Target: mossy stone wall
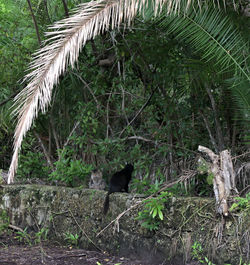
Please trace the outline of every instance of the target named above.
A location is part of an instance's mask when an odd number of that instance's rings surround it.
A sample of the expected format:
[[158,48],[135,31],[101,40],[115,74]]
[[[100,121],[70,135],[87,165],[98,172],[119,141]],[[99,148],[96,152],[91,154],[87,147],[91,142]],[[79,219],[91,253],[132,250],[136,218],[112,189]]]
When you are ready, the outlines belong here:
[[140,221],[134,219],[138,214],[139,208],[129,211],[116,222],[112,224],[98,236],[96,235],[121,213],[138,201],[142,200],[142,196],[132,194],[118,193],[110,195],[110,208],[107,215],[103,216],[102,209],[106,192],[96,190],[37,185],[1,185],[0,190],[0,215],[4,210],[9,214],[11,224],[23,228],[36,231],[43,228],[47,228],[49,238],[59,241],[64,241],[66,232],[79,235],[79,245],[84,248],[105,250],[113,254],[124,255],[154,261],[174,261],[180,264],[187,264],[191,259],[192,246],[195,241],[200,242],[204,250],[204,255],[218,265],[223,264],[238,265],[241,259],[247,263],[249,252],[249,219],[235,216],[223,221],[220,216],[216,216],[214,209],[214,201],[210,199],[198,198],[171,198],[167,204],[164,213],[164,219],[157,231],[150,231],[142,227]]

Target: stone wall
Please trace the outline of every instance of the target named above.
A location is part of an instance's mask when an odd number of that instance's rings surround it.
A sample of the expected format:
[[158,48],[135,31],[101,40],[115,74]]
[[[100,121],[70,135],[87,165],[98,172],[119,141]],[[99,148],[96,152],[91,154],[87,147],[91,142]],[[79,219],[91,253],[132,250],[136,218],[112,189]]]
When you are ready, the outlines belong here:
[[141,195],[118,193],[110,195],[110,208],[107,215],[103,216],[102,209],[106,192],[96,190],[48,186],[36,185],[2,185],[0,189],[0,211],[6,211],[10,218],[10,223],[21,228],[36,231],[46,227],[49,231],[48,235],[52,240],[64,241],[66,233],[79,234],[79,245],[84,248],[104,250],[114,254],[122,255],[155,261],[176,261],[180,264],[186,264],[190,259],[190,254],[195,241],[200,242],[204,250],[204,255],[218,265],[223,264],[239,264],[241,258],[247,262],[249,251],[249,218],[231,216],[223,223],[220,217],[215,215],[214,208],[214,201],[210,199],[198,198],[170,198],[164,211],[164,218],[157,231],[149,231],[141,226],[141,221],[135,220],[139,210],[138,207],[128,212],[117,221],[113,223],[98,236],[96,235],[123,211],[142,199]]

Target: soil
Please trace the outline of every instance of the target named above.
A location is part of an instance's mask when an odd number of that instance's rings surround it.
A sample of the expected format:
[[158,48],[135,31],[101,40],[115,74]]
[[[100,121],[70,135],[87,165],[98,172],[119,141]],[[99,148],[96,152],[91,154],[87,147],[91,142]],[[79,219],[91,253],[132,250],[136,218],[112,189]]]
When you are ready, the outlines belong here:
[[107,253],[102,253],[100,252],[74,248],[71,246],[63,246],[58,243],[52,243],[48,241],[42,242],[38,244],[28,244],[20,241],[16,238],[16,234],[8,230],[9,231],[0,235],[0,265],[41,265],[39,264],[48,265],[108,265],[149,265],[149,263],[136,260],[131,260],[127,258],[123,257],[112,256]]

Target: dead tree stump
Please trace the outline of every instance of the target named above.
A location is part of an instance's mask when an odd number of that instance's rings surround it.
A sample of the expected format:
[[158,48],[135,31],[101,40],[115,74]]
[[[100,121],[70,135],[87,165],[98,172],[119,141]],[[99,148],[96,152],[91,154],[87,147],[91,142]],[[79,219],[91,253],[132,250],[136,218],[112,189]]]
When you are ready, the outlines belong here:
[[198,146],[198,151],[202,152],[208,155],[212,162],[212,163],[207,162],[208,171],[214,175],[213,182],[213,186],[216,202],[216,208],[217,212],[225,216],[228,216],[228,198],[233,192],[238,193],[235,184],[235,173],[233,167],[232,159],[229,151],[227,150],[222,151],[218,156],[214,152],[207,148],[202,146]]

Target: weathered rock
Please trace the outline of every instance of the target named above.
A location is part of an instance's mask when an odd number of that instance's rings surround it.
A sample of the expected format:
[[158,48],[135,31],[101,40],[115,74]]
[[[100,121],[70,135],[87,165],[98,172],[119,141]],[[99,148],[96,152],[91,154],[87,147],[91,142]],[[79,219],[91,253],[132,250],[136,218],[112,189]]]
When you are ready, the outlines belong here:
[[134,220],[140,209],[133,209],[120,218],[116,225],[112,224],[98,236],[96,235],[123,211],[142,199],[142,196],[136,196],[132,194],[118,193],[110,195],[110,210],[105,218],[102,213],[104,200],[106,192],[97,190],[35,185],[5,185],[0,187],[0,214],[5,211],[9,214],[11,224],[22,228],[37,231],[44,227],[49,230],[48,237],[57,240],[64,241],[66,233],[79,235],[79,243],[81,247],[91,249],[95,248],[108,251],[114,254],[127,255],[154,261],[172,260],[179,261],[179,264],[186,264],[190,259],[193,245],[195,241],[200,242],[203,247],[204,255],[217,264],[239,264],[240,258],[247,262],[249,247],[249,218],[228,218],[223,225],[220,218],[215,216],[214,205],[214,200],[197,198],[173,198],[169,200],[164,211],[164,218],[157,231],[150,231],[142,227],[139,220]]

